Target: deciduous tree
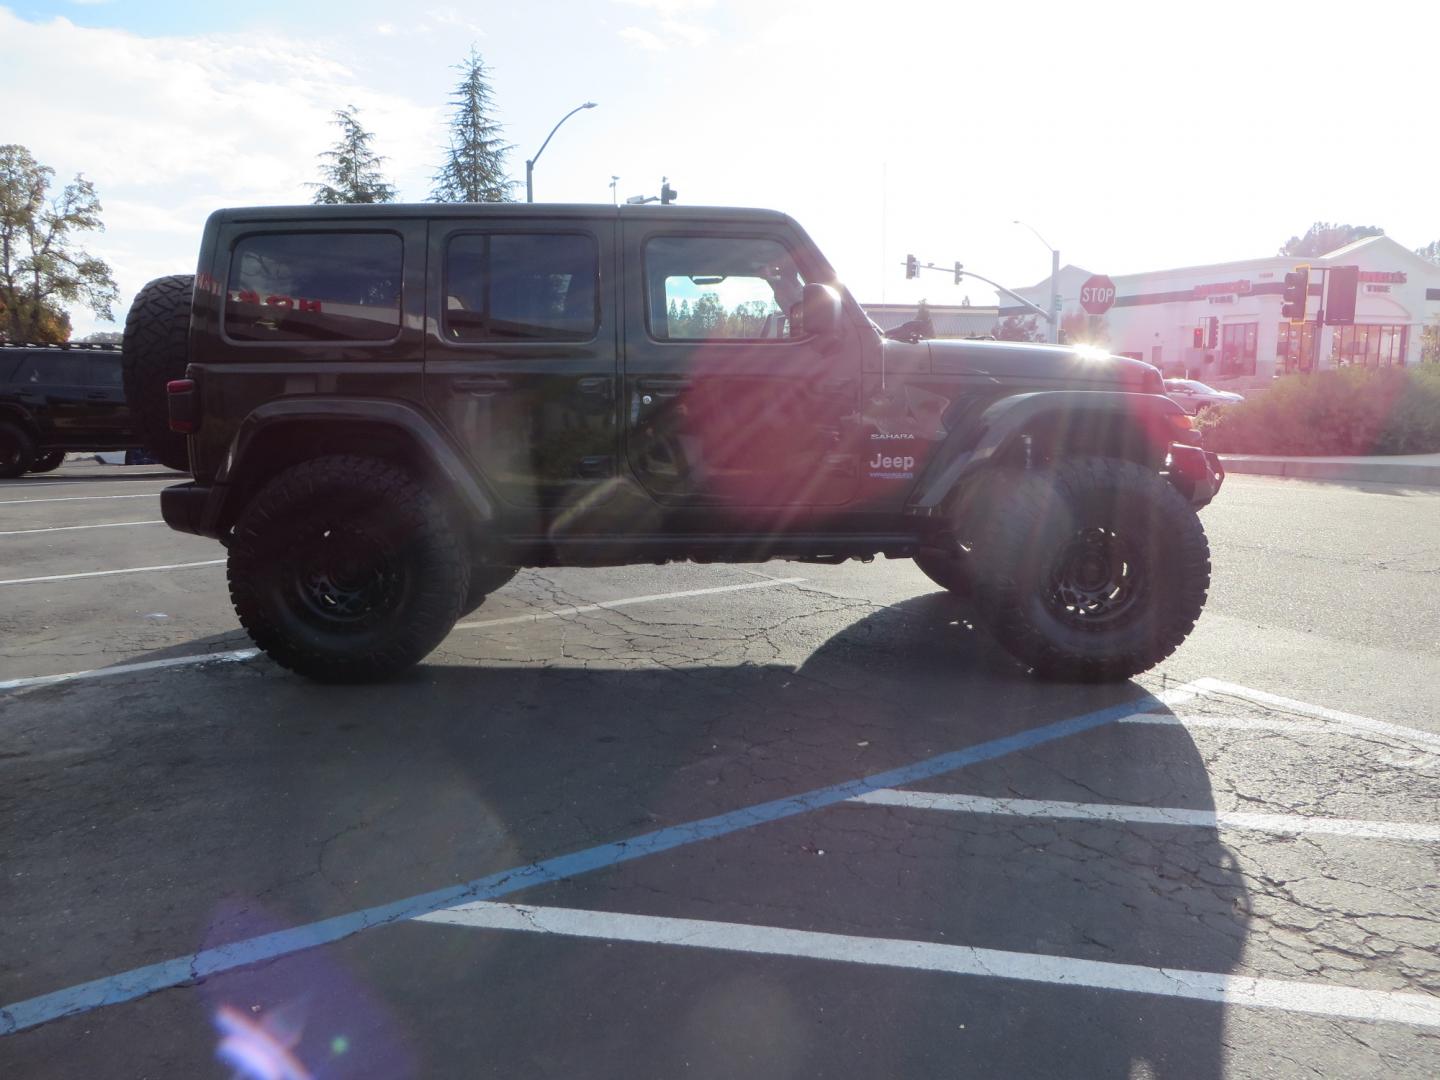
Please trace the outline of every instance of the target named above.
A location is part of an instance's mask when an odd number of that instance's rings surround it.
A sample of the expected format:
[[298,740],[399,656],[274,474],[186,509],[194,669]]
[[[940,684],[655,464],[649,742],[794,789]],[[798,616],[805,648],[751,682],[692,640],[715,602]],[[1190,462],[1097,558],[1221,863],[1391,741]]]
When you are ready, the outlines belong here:
[[57,195],[50,195],[55,170],[39,164],[25,147],[11,143],[0,147],[0,335],[10,341],[66,341],[71,325],[64,306],[78,302],[108,321],[119,294],[108,264],[77,246],[76,235],[87,231],[103,231],[100,203],[93,184],[80,174]]

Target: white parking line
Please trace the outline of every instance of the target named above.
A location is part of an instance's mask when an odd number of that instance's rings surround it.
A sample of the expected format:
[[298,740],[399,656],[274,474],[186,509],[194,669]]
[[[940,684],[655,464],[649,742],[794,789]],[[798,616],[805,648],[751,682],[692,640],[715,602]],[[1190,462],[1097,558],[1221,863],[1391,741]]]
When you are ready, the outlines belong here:
[[1255,704],[1327,721],[1342,728],[1360,730],[1418,743],[1440,750],[1440,734],[1343,712],[1256,690],[1224,681],[1206,677],[1196,680],[1192,685],[1198,695],[1208,697],[1237,697]]
[[164,524],[163,519],[149,520],[53,527],[18,530],[0,531],[0,536],[12,536],[60,531],[71,531],[128,526],[143,526]]
[[114,499],[141,498],[158,498],[161,492],[136,493],[116,495],[82,496],[11,500],[0,501],[0,505],[23,505],[77,501],[92,501]]
[[1275,979],[1135,965],[900,939],[865,937],[755,925],[547,907],[535,907],[480,901],[420,916],[418,921],[476,928],[798,958],[1119,991],[1317,1015],[1440,1028],[1440,997]]
[[[165,668],[251,660],[259,655],[259,649],[244,649],[186,656],[50,675],[21,677],[0,681],[0,691],[12,690],[88,680]],[[517,616],[459,624],[455,629],[466,629],[539,621],[614,607],[798,583],[805,578],[769,579],[763,581],[627,598],[600,604],[566,608]]]
[[968,814],[1096,821],[1258,831],[1289,835],[1318,834],[1417,842],[1440,842],[1440,826],[1417,824],[1245,812],[1212,811],[1175,808],[1020,799],[1000,799],[959,794],[889,789],[883,789],[853,797],[849,802]]
[[486,627],[537,622],[639,604],[772,587],[803,582],[804,577],[788,578],[768,578],[764,580],[729,585],[640,596],[580,606],[562,608],[516,616],[457,624],[456,629],[474,629]]
[[141,567],[44,576],[18,579],[0,580],[0,586],[29,584],[98,577],[195,568],[225,564],[226,559],[216,559],[182,564],[169,564]]
[[174,667],[218,663],[247,661],[259,655],[259,649],[247,649],[198,655],[182,656],[125,665],[45,676],[26,677],[0,681],[0,691],[65,683]]

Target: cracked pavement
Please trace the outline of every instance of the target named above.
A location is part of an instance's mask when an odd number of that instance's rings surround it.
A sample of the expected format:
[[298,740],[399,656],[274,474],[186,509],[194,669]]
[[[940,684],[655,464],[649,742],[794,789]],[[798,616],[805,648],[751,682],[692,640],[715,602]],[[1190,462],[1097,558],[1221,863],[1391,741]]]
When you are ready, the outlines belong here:
[[[1205,517],[1217,571],[1210,606],[1190,642],[1137,686],[1085,687],[1032,681],[988,641],[965,604],[940,594],[907,562],[527,570],[487,602],[413,675],[379,687],[321,687],[260,661],[174,668],[0,693],[0,1003],[8,1005],[98,978],[508,872],[523,885],[539,861],[824,788],[1209,677],[1434,733],[1440,730],[1440,553],[1439,495],[1233,476]],[[314,1076],[741,1076],[1430,1077],[1440,1073],[1440,1029],[1015,980],[366,917],[364,932],[0,1037],[0,1076],[228,1076],[215,1057],[215,1010],[230,1005],[258,1023],[286,1008],[305,1017],[297,1052]],[[892,939],[1440,997],[1440,845],[1329,835],[976,814],[844,802],[511,893],[510,902]],[[1440,750],[1219,692],[1168,709],[1194,725],[1111,724],[913,784],[913,789],[997,798],[1440,824]],[[218,567],[0,588],[0,680],[243,648]],[[0,537],[0,579],[205,560],[218,548],[155,526]],[[6,530],[151,518],[151,499],[6,506]],[[65,466],[77,486],[101,495],[145,486],[92,467]],[[759,585],[668,600],[665,593]]]

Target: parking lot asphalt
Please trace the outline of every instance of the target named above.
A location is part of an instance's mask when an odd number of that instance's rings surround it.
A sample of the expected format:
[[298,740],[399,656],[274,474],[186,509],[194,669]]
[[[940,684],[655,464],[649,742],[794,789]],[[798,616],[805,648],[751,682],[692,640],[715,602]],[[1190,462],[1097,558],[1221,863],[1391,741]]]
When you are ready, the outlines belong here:
[[166,471],[67,464],[59,473],[0,484],[0,1076],[57,1076],[1436,1076],[1440,1063],[1440,492],[1237,477],[1203,515],[1216,555],[1211,603],[1191,640],[1157,671],[1118,687],[1032,681],[908,562],[528,570],[472,614],[414,674],[376,687],[319,687],[252,656],[226,599],[220,546],[154,525]]

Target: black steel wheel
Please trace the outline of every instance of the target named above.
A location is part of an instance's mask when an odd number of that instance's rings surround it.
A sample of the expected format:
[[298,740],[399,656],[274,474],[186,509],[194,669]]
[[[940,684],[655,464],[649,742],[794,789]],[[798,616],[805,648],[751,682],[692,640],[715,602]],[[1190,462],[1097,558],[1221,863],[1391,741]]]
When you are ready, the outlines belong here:
[[971,523],[975,588],[982,620],[1005,648],[1043,677],[1086,682],[1123,680],[1152,667],[1170,655],[1192,630],[1206,599],[1210,576],[1209,545],[1195,511],[1164,477],[1134,462],[1105,458],[1075,458],[1044,470],[1008,470],[990,476],[991,496],[983,500],[989,512]]
[[10,423],[0,423],[0,478],[8,479],[20,476],[31,467],[34,456],[34,444],[30,437],[22,428]]
[[421,661],[452,629],[469,586],[469,566],[444,507],[404,470],[383,461],[350,454],[309,460],[282,473],[263,488],[244,510],[230,538],[228,568],[231,596],[241,622],[258,646],[277,662],[301,674],[325,681],[368,681],[396,673]]

